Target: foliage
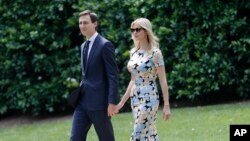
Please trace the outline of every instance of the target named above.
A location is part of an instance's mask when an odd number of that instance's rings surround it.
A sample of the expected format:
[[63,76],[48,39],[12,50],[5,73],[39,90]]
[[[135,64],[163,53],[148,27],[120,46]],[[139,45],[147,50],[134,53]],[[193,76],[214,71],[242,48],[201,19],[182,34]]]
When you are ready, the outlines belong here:
[[[83,1],[79,4],[75,6],[79,11],[83,9],[92,9],[98,12],[102,23],[100,32],[114,42],[117,47],[117,58],[120,70],[120,93],[124,93],[130,77],[127,71],[126,65],[129,58],[128,51],[133,46],[129,31],[130,23],[136,18],[141,17],[145,17],[151,20],[154,26],[154,30],[160,39],[161,48],[165,58],[166,69],[168,73],[168,80],[170,87],[170,93],[173,98],[180,98],[185,97],[193,100],[198,96],[219,92],[224,92],[229,89],[234,93],[242,97],[249,97],[249,77],[249,66],[250,60],[248,56],[250,52],[249,43],[249,17],[250,3],[246,1],[231,1],[231,2],[204,0],[206,1],[185,0],[175,1],[169,0],[165,1],[161,0],[138,1],[128,0],[123,1],[107,0],[101,2],[96,1],[91,2],[87,1]],[[98,6],[95,5],[98,2]]]
[[99,32],[104,36],[112,41],[117,48],[116,51],[117,61],[119,68],[120,83],[119,94],[123,95],[130,79],[130,75],[126,67],[129,57],[128,51],[133,45],[129,30],[131,21],[139,17],[145,17],[151,20],[153,24],[153,30],[160,39],[161,49],[164,55],[165,66],[168,73],[168,82],[172,99],[185,98],[193,100],[198,97],[210,94],[223,93],[229,91],[243,98],[249,97],[250,89],[250,57],[250,50],[249,46],[250,42],[250,18],[248,13],[250,12],[250,2],[244,0],[240,1],[206,0],[202,1],[192,0],[150,0],[146,1],[126,0],[122,1],[114,0],[91,0],[85,1],[67,0],[41,1],[29,0],[29,2],[20,0],[10,2],[6,1],[0,1],[0,12],[3,13],[0,19],[0,73],[0,115],[13,110],[36,114],[47,112],[63,111],[67,109],[66,98],[67,94],[74,88],[81,79],[80,72],[79,46],[83,41],[83,37],[79,34],[78,23],[78,13],[83,10],[90,9],[96,12],[100,18],[100,25]]
[[78,48],[74,45],[72,35],[72,28],[70,19],[74,10],[74,9],[69,6],[75,1],[68,0],[58,1],[51,1],[45,2],[32,0],[28,1],[18,0],[13,2],[1,1],[1,5],[0,10],[2,14],[1,19],[0,43],[1,45],[0,60],[1,64],[0,69],[1,73],[0,86],[1,91],[0,108],[0,113],[4,113],[10,110],[16,110],[29,113],[38,114],[45,111],[54,112],[57,110],[62,110],[66,108],[65,99],[68,93],[68,89],[64,84],[67,78],[75,78],[79,79],[80,68],[78,54]]

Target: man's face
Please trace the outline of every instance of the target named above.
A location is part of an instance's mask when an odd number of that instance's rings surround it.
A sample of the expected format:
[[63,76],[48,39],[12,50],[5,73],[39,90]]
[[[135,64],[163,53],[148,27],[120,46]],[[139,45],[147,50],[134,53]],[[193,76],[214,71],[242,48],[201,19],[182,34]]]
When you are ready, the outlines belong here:
[[84,15],[80,17],[79,18],[79,27],[82,34],[87,37],[88,40],[96,31],[97,22],[92,23],[92,22],[89,15]]

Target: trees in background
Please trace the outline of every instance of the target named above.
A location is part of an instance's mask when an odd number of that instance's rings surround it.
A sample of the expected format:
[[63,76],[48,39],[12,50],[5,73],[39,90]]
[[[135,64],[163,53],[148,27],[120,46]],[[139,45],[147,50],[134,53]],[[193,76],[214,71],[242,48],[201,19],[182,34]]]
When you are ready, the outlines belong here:
[[160,39],[160,47],[164,55],[165,64],[168,74],[167,78],[169,84],[171,99],[186,98],[191,100],[211,94],[215,97],[219,93],[232,93],[238,97],[247,98],[250,94],[250,23],[250,2],[245,0],[240,1],[234,0],[229,2],[220,0],[205,0],[201,2],[194,0],[181,0],[177,1],[171,0],[150,0],[146,1],[128,0],[121,1],[113,0],[106,0],[102,1],[96,0],[87,1],[65,0],[48,2],[31,0],[24,2],[21,0],[10,2],[0,1],[0,12],[3,13],[0,19],[0,105],[0,114],[4,114],[9,112],[15,110],[27,113],[39,114],[43,112],[54,112],[67,110],[68,106],[66,102],[66,98],[68,94],[73,88],[77,86],[81,78],[79,46],[84,40],[79,32],[78,25],[78,13],[83,10],[90,9],[96,12],[100,17],[100,27],[99,32],[113,42],[116,47],[117,62],[119,67],[120,81],[119,94],[123,95],[129,81],[130,75],[127,70],[126,66],[129,58],[129,50],[133,44],[130,33],[130,23],[136,18],[141,17],[145,17],[151,20],[153,24],[153,29]]

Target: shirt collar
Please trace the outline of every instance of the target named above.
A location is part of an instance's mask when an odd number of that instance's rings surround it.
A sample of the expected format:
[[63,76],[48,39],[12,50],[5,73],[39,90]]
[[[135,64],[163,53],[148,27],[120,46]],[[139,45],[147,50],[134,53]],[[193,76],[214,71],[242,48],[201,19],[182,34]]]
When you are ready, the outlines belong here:
[[96,31],[88,40],[93,43],[95,39],[98,35],[98,33]]

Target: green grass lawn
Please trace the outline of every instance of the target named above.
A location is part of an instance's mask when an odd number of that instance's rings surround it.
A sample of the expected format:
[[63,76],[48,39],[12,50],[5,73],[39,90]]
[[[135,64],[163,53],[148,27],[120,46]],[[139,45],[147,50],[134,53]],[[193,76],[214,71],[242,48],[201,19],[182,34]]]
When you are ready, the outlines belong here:
[[[162,115],[162,111],[160,109],[158,113],[157,125],[158,133],[161,141],[229,141],[229,124],[250,124],[250,101],[246,102],[242,102],[229,104],[216,105],[197,107],[173,108],[172,111],[171,119],[167,121],[163,121]],[[20,125],[12,127],[5,128],[0,128],[0,141],[69,141],[71,124],[71,116],[67,117],[69,118],[64,118],[56,120],[47,120],[47,121],[30,124]],[[131,113],[121,113],[113,118],[112,118],[116,139],[118,141],[128,141],[130,136],[133,123],[132,117]],[[92,127],[88,135],[88,141],[98,141],[96,134]]]

